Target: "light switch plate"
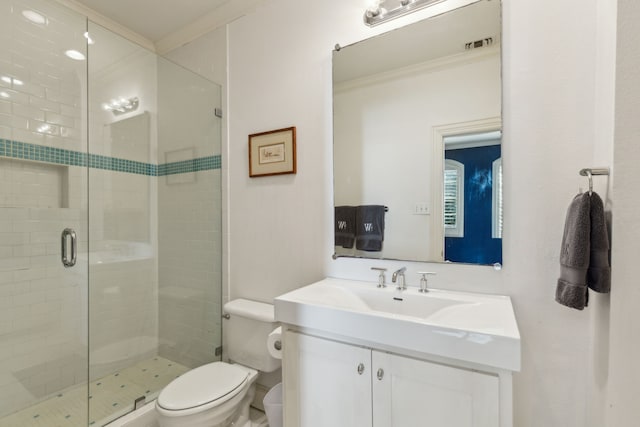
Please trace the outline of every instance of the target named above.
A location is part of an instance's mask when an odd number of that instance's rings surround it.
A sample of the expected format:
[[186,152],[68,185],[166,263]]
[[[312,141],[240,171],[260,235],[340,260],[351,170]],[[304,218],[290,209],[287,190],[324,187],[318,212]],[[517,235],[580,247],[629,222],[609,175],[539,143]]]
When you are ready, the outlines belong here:
[[428,215],[430,214],[428,204],[423,202],[424,203],[416,203],[414,209],[414,214],[417,215]]

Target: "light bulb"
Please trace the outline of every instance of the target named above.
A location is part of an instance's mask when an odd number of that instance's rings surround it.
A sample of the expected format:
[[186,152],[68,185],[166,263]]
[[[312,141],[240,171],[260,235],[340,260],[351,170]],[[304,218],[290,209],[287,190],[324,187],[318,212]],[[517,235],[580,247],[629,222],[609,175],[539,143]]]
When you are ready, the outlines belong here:
[[85,58],[86,58],[84,54],[76,50],[71,49],[66,51],[65,50],[65,55],[70,58],[79,61],[85,60]]
[[373,0],[369,5],[367,8],[366,13],[368,17],[373,17],[377,16],[381,13],[381,9],[380,5],[381,1],[379,0]]
[[92,39],[87,31],[86,33],[85,31],[84,36],[87,40],[87,42],[89,45],[93,45],[95,43],[93,39]]
[[39,13],[36,12],[32,10],[22,10],[22,15],[28,20],[36,24],[41,24],[39,25],[46,24],[47,22],[47,18]]

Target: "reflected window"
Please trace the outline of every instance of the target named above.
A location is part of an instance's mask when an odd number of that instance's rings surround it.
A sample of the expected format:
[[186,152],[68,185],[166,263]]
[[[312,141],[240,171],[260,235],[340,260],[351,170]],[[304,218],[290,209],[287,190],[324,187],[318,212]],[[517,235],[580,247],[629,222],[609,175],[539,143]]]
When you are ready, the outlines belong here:
[[445,159],[444,180],[444,225],[446,237],[464,237],[464,164],[454,160]]

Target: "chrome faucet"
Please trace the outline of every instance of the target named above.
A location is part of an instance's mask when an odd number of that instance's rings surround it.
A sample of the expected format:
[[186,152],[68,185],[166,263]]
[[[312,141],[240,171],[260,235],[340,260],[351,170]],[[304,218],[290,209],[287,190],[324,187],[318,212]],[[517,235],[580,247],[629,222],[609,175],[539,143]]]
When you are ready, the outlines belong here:
[[385,288],[386,286],[386,280],[385,273],[387,269],[385,268],[375,267],[371,267],[371,270],[378,271],[379,273],[378,279],[378,283],[377,287],[380,288]]
[[394,283],[398,282],[397,288],[395,289],[401,290],[405,290],[406,288],[404,272],[406,271],[406,267],[402,267],[394,272],[392,275],[392,282]]
[[437,273],[433,272],[429,272],[423,271],[417,273],[422,276],[420,280],[420,287],[419,292],[423,293],[427,293],[428,292],[427,283],[427,275],[434,275]]

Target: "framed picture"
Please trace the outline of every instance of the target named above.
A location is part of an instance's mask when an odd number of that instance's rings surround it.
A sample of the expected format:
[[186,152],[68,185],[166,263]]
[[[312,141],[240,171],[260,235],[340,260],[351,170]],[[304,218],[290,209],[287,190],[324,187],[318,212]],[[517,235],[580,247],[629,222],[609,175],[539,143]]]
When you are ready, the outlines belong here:
[[296,128],[293,127],[281,129],[249,135],[249,176],[253,177],[296,173]]

